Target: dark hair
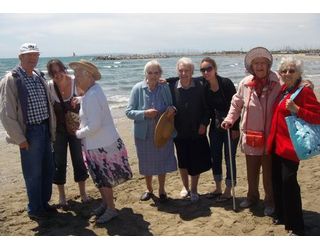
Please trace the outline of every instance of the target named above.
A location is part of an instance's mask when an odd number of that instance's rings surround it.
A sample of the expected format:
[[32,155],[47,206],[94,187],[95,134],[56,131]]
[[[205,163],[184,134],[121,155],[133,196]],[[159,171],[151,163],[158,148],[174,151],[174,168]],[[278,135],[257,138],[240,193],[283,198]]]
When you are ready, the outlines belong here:
[[47,66],[48,75],[52,78],[54,77],[52,70],[53,65],[55,65],[56,64],[59,68],[60,71],[66,72],[66,68],[67,69],[65,65],[58,59],[52,59],[48,61]]
[[202,64],[204,62],[210,63],[213,67],[215,70],[216,72],[217,70],[217,65],[215,61],[215,60],[210,57],[206,57],[202,59],[200,64]]

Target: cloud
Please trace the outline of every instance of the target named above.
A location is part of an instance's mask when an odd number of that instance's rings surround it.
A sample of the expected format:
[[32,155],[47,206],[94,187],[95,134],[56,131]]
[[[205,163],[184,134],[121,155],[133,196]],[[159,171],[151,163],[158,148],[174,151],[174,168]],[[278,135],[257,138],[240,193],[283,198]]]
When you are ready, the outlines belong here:
[[272,49],[284,46],[299,47],[319,47],[320,37],[320,14],[188,14],[178,13],[167,14],[69,14],[0,14],[1,36],[6,39],[0,39],[0,52],[2,56],[15,56],[18,48],[23,42],[34,41],[38,43],[43,52],[43,56],[58,56],[71,55],[74,50],[78,54],[128,52],[133,53],[145,53],[157,51],[198,50],[198,51],[209,50],[213,51],[247,49],[257,45],[263,45]]

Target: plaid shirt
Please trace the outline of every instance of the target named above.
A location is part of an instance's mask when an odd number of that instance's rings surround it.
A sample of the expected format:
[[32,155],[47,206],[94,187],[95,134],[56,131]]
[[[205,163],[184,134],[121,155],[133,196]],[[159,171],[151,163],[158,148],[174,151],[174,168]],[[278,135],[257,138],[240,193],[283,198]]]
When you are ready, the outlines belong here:
[[20,67],[19,68],[20,72],[23,77],[24,82],[25,82],[28,93],[27,116],[27,124],[39,124],[43,121],[49,118],[49,113],[46,92],[42,82],[40,78],[37,74],[33,73],[33,76],[28,76],[24,70]]

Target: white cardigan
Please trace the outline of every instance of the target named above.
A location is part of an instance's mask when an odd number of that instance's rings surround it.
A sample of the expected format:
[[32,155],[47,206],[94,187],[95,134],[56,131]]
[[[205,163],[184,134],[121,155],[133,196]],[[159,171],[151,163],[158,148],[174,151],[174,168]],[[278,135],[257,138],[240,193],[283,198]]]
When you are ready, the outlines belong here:
[[77,138],[82,139],[82,143],[85,150],[97,149],[98,148],[110,146],[112,144],[120,137],[115,127],[107,101],[102,89],[96,82],[85,94],[81,99],[80,105],[80,109],[79,113],[81,122],[80,123],[80,129],[76,131]]

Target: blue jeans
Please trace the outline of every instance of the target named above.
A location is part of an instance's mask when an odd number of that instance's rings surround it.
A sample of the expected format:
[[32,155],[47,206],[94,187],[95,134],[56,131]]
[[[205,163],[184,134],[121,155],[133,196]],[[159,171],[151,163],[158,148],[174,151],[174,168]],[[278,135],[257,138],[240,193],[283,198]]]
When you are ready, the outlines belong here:
[[53,156],[50,138],[49,137],[49,127],[47,122],[39,125],[27,125],[26,134],[27,141],[29,145],[29,149],[20,149],[22,169],[27,191],[29,201],[28,208],[28,213],[33,214],[40,213],[44,211],[51,197],[52,191],[52,184],[54,168],[53,165]]
[[[214,125],[211,125],[209,133],[211,153],[213,161],[213,165],[212,169],[215,182],[222,182],[222,152],[224,147],[224,155],[226,166],[226,178],[225,183],[227,187],[232,187],[230,168],[230,161],[228,143],[228,135],[227,131],[223,131],[216,129]],[[234,139],[236,140],[231,140],[231,146],[233,171],[234,185],[236,185],[236,163],[235,159],[238,142],[239,138]]]
[[85,165],[83,159],[82,155],[81,140],[72,135],[70,135],[66,132],[57,131],[56,136],[56,140],[54,144],[54,160],[55,170],[53,182],[58,185],[62,185],[66,183],[67,154],[67,148],[69,143],[69,146],[71,157],[74,174],[74,181],[76,182],[85,181],[89,176]]

